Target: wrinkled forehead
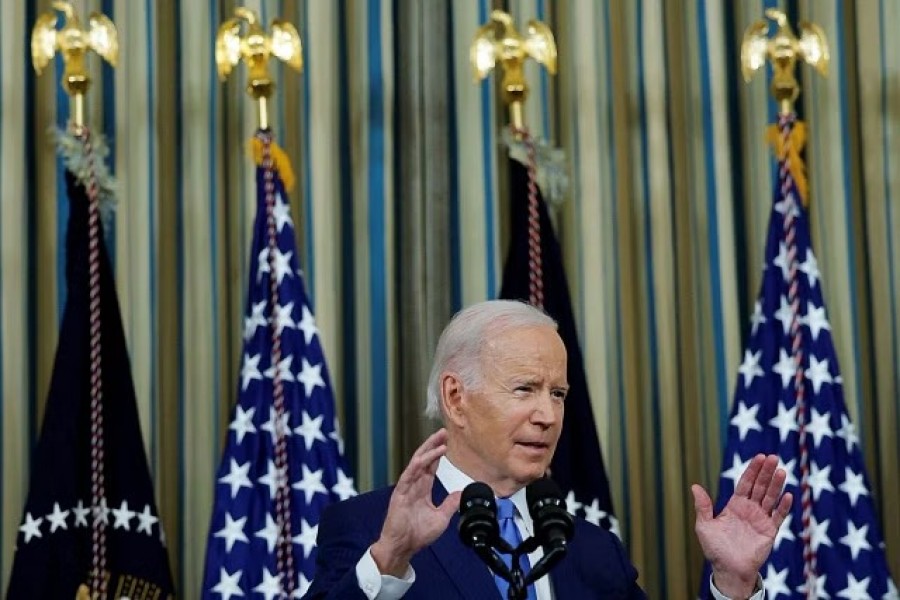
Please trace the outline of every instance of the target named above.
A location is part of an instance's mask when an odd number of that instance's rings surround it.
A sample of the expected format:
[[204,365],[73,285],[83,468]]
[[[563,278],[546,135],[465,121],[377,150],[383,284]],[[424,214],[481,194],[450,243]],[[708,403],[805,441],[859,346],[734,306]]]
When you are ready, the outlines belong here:
[[559,366],[565,367],[566,359],[566,352],[565,347],[555,328],[547,326],[530,326],[513,328],[498,331],[493,335],[487,335],[482,345],[480,358],[483,365],[488,366],[494,365],[499,366],[508,364]]

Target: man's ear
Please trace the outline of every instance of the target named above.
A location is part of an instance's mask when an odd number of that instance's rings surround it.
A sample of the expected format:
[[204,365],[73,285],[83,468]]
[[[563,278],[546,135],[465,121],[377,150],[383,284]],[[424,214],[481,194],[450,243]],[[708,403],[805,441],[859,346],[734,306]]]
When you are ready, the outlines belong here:
[[442,412],[449,423],[460,425],[463,419],[464,411],[465,390],[461,379],[458,374],[451,372],[445,372],[441,374],[440,384]]

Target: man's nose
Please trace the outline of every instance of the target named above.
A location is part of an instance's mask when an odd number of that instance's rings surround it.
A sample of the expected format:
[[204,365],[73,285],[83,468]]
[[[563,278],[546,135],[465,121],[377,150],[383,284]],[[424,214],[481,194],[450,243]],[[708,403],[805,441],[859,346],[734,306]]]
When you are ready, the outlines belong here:
[[547,427],[554,425],[557,421],[559,417],[555,408],[551,390],[545,390],[536,396],[536,405],[532,413],[531,418],[532,422]]

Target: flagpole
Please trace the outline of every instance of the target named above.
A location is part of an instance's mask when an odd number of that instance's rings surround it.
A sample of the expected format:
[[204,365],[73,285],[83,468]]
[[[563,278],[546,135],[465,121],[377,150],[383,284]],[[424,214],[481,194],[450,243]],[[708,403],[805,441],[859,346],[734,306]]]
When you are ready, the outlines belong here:
[[788,267],[786,279],[788,285],[787,302],[790,309],[790,320],[787,333],[791,346],[791,358],[794,368],[792,387],[795,401],[800,461],[800,493],[802,521],[803,576],[807,598],[818,598],[816,545],[812,539],[813,500],[810,473],[808,416],[805,382],[803,330],[801,326],[800,271],[797,243],[797,222],[801,210],[791,190],[796,187],[804,207],[808,201],[808,189],[801,152],[806,139],[806,127],[797,117],[794,105],[800,93],[800,86],[795,76],[797,61],[801,60],[812,66],[823,75],[827,75],[829,56],[824,32],[817,25],[806,22],[799,23],[802,39],[794,33],[784,13],[776,9],[768,9],[764,14],[779,27],[772,37],[768,38],[769,22],[761,19],[745,30],[741,48],[741,69],[746,82],[768,60],[772,63],[773,75],[770,89],[779,106],[778,124],[769,127],[768,138],[779,161],[780,197],[784,199],[783,243],[786,251]]

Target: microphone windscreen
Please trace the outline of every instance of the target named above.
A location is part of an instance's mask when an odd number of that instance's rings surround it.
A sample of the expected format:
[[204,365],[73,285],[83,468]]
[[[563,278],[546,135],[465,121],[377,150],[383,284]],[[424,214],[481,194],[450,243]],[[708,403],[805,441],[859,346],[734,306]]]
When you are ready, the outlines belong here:
[[541,478],[531,483],[526,489],[526,501],[535,526],[536,536],[544,543],[564,543],[572,538],[574,534],[574,519],[568,511],[561,491],[557,484],[548,478]]
[[488,504],[495,505],[494,495],[492,489],[485,483],[476,481],[466,486],[462,492],[460,502],[461,512],[463,507],[471,505],[474,503]]
[[459,509],[460,516],[459,527],[459,533],[462,540],[466,545],[473,546],[480,544],[490,544],[499,537],[499,525],[497,519],[497,511],[495,498],[492,489],[486,484],[482,482],[473,482],[464,489],[461,495]]
[[539,500],[554,499],[562,500],[563,496],[559,486],[552,480],[546,477],[544,477],[536,480],[527,486],[526,491],[526,500],[529,507]]

